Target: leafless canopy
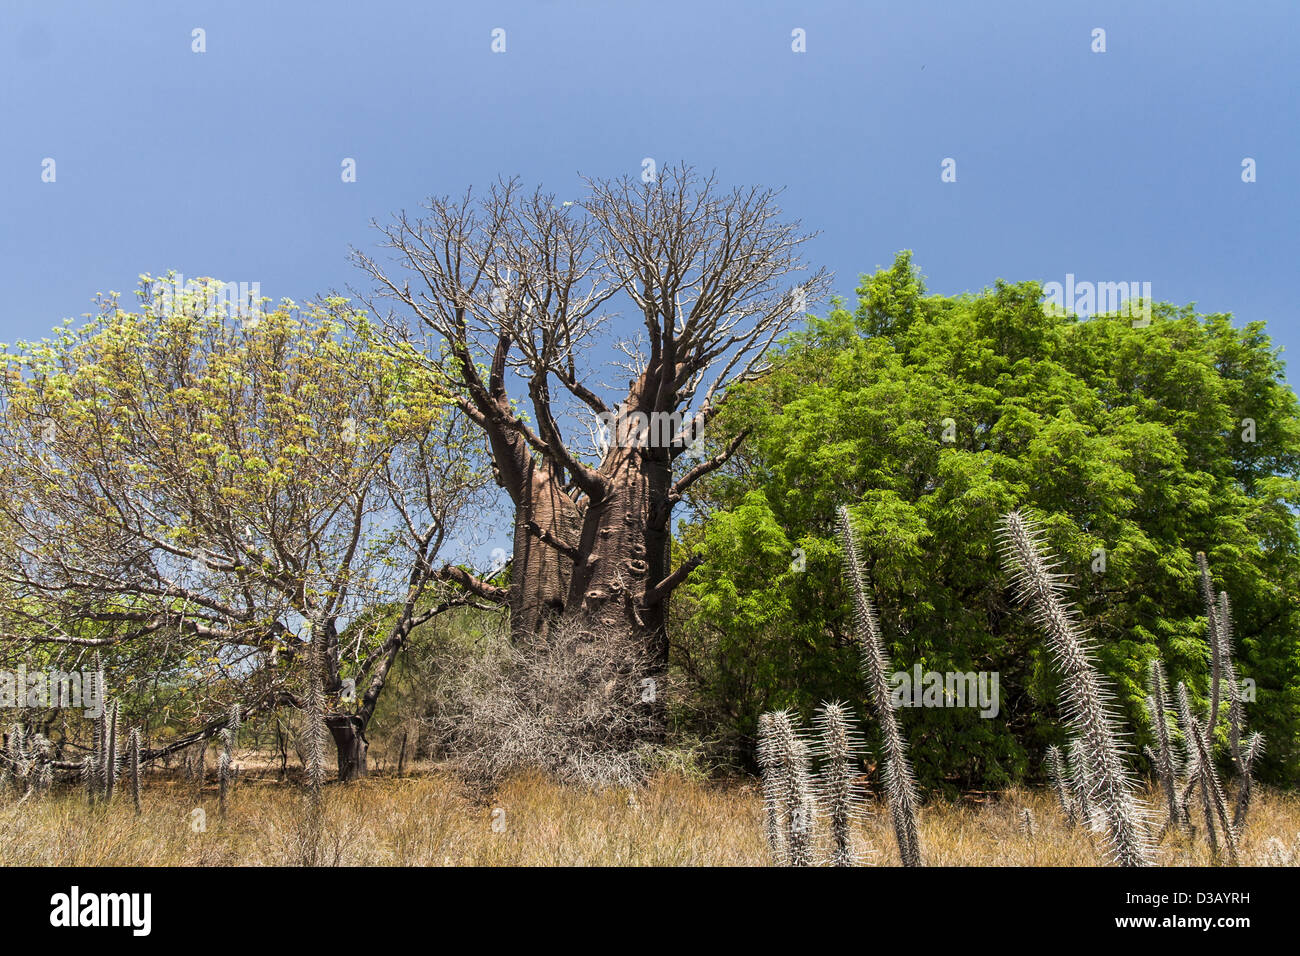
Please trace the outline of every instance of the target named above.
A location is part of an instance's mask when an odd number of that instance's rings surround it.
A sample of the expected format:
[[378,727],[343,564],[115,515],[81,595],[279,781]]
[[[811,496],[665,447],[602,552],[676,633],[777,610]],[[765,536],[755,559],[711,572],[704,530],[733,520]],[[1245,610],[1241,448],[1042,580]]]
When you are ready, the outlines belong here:
[[[710,457],[679,468],[678,459],[703,447],[697,443],[729,385],[764,372],[764,356],[776,340],[829,286],[828,274],[805,269],[800,254],[809,238],[796,222],[782,220],[775,190],[757,187],[726,189],[684,164],[664,170],[656,179],[585,179],[585,197],[566,202],[540,190],[527,194],[515,179],[498,181],[482,197],[432,198],[418,217],[401,213],[379,228],[398,268],[394,271],[358,250],[352,257],[375,281],[378,291],[435,338],[429,354],[457,385],[462,409],[488,435],[499,480],[519,508],[529,511],[542,481],[559,485],[569,500],[552,525],[528,519],[532,534],[574,566],[568,606],[587,594],[605,598],[619,590],[602,581],[590,548],[610,519],[662,535],[672,507],[693,482],[726,462],[743,436],[715,446]],[[651,543],[648,576],[628,598],[640,608],[660,604],[681,578],[667,575],[667,555]],[[626,388],[599,385],[589,366],[601,348],[631,375]],[[646,514],[614,518],[587,508],[620,497],[650,501]],[[647,441],[647,420],[672,423],[669,440]],[[640,314],[639,326],[614,328],[617,306]],[[604,436],[591,447],[597,423]]]

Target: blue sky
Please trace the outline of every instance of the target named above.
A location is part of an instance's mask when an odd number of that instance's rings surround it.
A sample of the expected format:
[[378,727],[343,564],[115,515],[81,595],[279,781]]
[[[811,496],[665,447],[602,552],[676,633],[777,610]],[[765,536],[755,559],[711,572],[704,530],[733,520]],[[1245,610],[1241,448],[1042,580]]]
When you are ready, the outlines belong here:
[[[578,175],[637,173],[644,156],[716,170],[724,182],[786,186],[783,209],[820,233],[808,256],[836,272],[836,291],[850,295],[859,276],[910,247],[932,290],[951,294],[1008,280],[1150,281],[1155,298],[1267,321],[1276,343],[1300,353],[1296,297],[1300,66],[1297,3],[849,2],[534,0],[518,3],[313,3],[6,0],[0,8],[0,275],[0,340],[39,336],[64,318],[88,312],[96,291],[129,291],[142,271],[260,282],[264,296],[303,298],[366,281],[346,260],[349,245],[375,249],[369,220],[512,173],[562,194],[578,190]],[[957,183],[939,181],[944,157],[957,161]],[[340,181],[343,158],[356,159],[357,182]],[[506,29],[506,53],[491,52],[491,30]],[[1095,27],[1106,29],[1106,53],[1090,51]],[[1240,180],[1245,156],[1257,162],[1257,182]],[[794,28],[806,30],[806,54],[790,50]],[[190,50],[195,27],[206,30],[206,53]],[[42,160],[55,159],[56,182],[42,182]]]

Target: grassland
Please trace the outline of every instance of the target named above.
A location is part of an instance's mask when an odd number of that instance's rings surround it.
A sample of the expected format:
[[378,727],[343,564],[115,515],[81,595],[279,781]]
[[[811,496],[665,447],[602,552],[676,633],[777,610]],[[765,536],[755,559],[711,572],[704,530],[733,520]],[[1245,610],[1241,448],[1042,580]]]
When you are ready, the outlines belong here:
[[[766,866],[760,790],[754,780],[706,781],[665,774],[638,791],[586,792],[533,776],[518,777],[491,795],[473,794],[442,768],[417,764],[401,777],[379,773],[351,785],[332,784],[326,788],[322,857],[327,865],[462,866],[598,865],[603,866]],[[235,787],[225,817],[219,816],[216,788],[211,779],[201,793],[177,775],[154,774],[145,785],[143,812],[136,815],[129,794],[119,793],[111,805],[91,808],[76,788],[0,804],[0,866],[154,866],[299,865],[309,858],[302,789],[264,771],[245,774]],[[1100,862],[1085,832],[1067,827],[1048,791],[1019,791],[923,805],[919,831],[927,865],[991,865],[1091,866]],[[1300,795],[1265,791],[1258,796],[1242,844],[1243,864],[1300,863]],[[858,832],[874,865],[897,865],[898,858],[885,807],[875,804]],[[1158,847],[1163,865],[1214,865],[1204,840],[1167,836]]]

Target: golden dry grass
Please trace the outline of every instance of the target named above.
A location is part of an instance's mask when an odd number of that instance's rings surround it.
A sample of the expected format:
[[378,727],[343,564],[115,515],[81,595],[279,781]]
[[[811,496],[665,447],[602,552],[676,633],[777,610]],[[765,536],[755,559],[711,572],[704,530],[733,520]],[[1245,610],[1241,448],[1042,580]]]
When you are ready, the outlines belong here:
[[[665,774],[629,797],[628,791],[586,792],[535,777],[517,778],[487,799],[475,799],[451,775],[434,768],[401,778],[377,774],[352,785],[327,786],[322,857],[327,864],[420,866],[645,865],[766,865],[760,794],[754,782],[704,783]],[[77,790],[0,805],[0,865],[149,866],[296,865],[305,860],[306,816],[300,789],[294,785],[246,778],[235,787],[225,819],[218,816],[215,789],[211,784],[197,801],[192,787],[179,780],[155,779],[146,787],[143,814],[135,815],[128,795],[119,794],[112,806],[89,809]],[[920,831],[927,865],[1096,865],[1099,861],[1085,833],[1067,828],[1048,792],[1011,791],[982,802],[931,803],[922,809]],[[1269,851],[1280,843],[1295,863],[1300,855],[1300,796],[1267,791],[1259,795],[1243,843],[1243,863],[1275,862]],[[874,864],[897,865],[886,808],[877,804],[862,830]],[[1161,862],[1168,865],[1214,864],[1204,840],[1169,837],[1160,846]],[[504,832],[493,830],[494,809],[504,810]],[[1026,834],[1021,811],[1028,807],[1033,820],[1033,834]],[[206,814],[206,830],[194,828],[196,807]]]

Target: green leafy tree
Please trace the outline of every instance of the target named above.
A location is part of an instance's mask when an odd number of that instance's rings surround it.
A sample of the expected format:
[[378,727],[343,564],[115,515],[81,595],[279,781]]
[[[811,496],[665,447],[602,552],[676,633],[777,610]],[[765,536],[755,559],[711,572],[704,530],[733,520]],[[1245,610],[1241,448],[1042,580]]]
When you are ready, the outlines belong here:
[[1010,603],[995,547],[997,517],[1019,506],[1035,507],[1098,646],[1102,665],[1119,690],[1119,710],[1145,741],[1150,725],[1141,700],[1148,662],[1161,654],[1175,676],[1205,695],[1208,646],[1196,584],[1195,552],[1206,551],[1220,587],[1232,596],[1241,676],[1256,682],[1247,719],[1271,741],[1263,773],[1275,782],[1296,778],[1300,729],[1300,545],[1294,508],[1300,503],[1300,431],[1296,399],[1260,322],[1234,328],[1228,316],[1157,304],[1149,326],[1115,314],[1082,320],[1045,309],[1038,283],[1003,283],[978,295],[928,296],[907,252],[890,267],[862,280],[855,311],[841,302],[786,341],[772,375],[729,394],[714,439],[749,432],[739,453],[689,497],[695,520],[679,528],[682,539],[705,559],[676,608],[675,661],[695,682],[710,718],[738,745],[751,738],[763,710],[860,695],[855,674],[848,598],[839,577],[834,508],[850,505],[873,579],[891,655],[899,670],[999,672],[998,717],[984,720],[975,709],[913,708],[902,714],[920,778],[929,786],[998,786],[1037,772],[1044,747],[1061,741],[1058,687],[1043,646]]

